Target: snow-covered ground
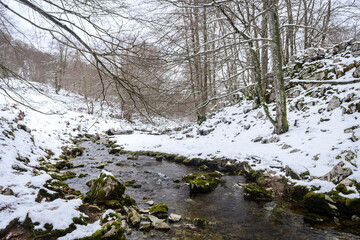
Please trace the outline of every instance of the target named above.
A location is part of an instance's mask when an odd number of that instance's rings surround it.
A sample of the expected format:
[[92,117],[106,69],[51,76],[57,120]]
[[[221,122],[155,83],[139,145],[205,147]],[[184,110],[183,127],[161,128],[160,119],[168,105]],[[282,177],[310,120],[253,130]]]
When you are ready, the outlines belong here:
[[[346,85],[311,87],[306,90],[299,86],[291,90],[288,107],[289,132],[279,136],[272,134],[273,128],[264,115],[262,108],[253,108],[253,103],[245,100],[239,105],[228,107],[214,114],[200,126],[195,124],[185,127],[180,131],[173,131],[166,135],[152,135],[136,131],[131,135],[117,135],[114,139],[127,150],[147,150],[180,154],[185,156],[206,158],[225,157],[250,162],[254,169],[264,169],[276,175],[286,175],[282,169],[288,166],[299,174],[308,172],[312,177],[322,177],[341,161],[345,163],[344,168],[350,168],[353,172],[349,179],[360,182],[360,173],[358,169],[360,165],[360,139],[360,113],[344,114],[342,109],[355,102],[360,102],[360,83]],[[66,229],[74,217],[80,217],[80,212],[76,209],[81,203],[79,199],[69,200],[58,199],[51,202],[35,202],[37,194],[47,180],[51,178],[46,172],[34,169],[39,163],[38,158],[46,158],[49,149],[57,156],[61,153],[62,146],[71,144],[70,138],[84,132],[93,133],[103,133],[107,130],[146,129],[153,131],[155,127],[138,122],[131,124],[123,120],[112,118],[108,115],[116,113],[110,108],[102,110],[102,115],[91,115],[86,113],[86,104],[81,96],[62,90],[58,96],[50,86],[33,83],[37,89],[19,80],[11,80],[7,84],[0,82],[1,86],[14,98],[30,105],[38,111],[27,108],[13,100],[0,89],[0,189],[0,230],[5,228],[15,218],[24,221],[27,214],[35,222],[40,222],[36,229],[43,229],[46,223],[52,224],[55,229]],[[292,180],[303,185],[321,186],[320,191],[325,192],[335,187],[333,183],[317,179],[309,180]],[[159,119],[160,129],[181,127],[179,123]],[[343,100],[341,106],[328,110],[329,102],[335,97]],[[96,223],[88,226],[89,235],[100,226]],[[352,70],[340,79],[345,81],[351,79]],[[348,197],[360,197],[358,191]],[[83,225],[76,232],[83,232]],[[353,152],[352,159],[346,154]],[[75,238],[74,233],[66,239]],[[11,93],[10,88],[18,94]],[[97,102],[96,109],[101,107]],[[353,96],[347,101],[348,96]],[[275,106],[270,105],[270,110]]]

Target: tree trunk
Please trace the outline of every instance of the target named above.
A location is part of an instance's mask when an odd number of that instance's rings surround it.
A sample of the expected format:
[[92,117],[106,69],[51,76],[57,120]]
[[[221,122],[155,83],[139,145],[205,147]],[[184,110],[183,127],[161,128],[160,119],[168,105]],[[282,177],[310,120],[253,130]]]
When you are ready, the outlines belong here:
[[272,38],[272,44],[271,49],[273,62],[274,84],[276,107],[276,116],[275,133],[280,134],[287,132],[289,127],[287,119],[286,102],[286,96],[284,82],[282,66],[283,65],[282,58],[282,45],[280,37],[280,33],[279,18],[277,8],[278,0],[270,0],[270,6],[269,10],[270,18],[270,30]]

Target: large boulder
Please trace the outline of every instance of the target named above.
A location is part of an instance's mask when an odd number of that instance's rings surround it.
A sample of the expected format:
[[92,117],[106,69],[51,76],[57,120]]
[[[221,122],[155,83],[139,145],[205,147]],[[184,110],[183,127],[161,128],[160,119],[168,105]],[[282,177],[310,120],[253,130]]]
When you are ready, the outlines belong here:
[[125,185],[120,182],[110,173],[104,170],[100,173],[100,174],[97,179],[90,181],[90,189],[87,193],[87,200],[92,203],[99,204],[104,204],[108,201],[113,200],[117,200],[119,201],[123,199],[123,196],[126,188]]

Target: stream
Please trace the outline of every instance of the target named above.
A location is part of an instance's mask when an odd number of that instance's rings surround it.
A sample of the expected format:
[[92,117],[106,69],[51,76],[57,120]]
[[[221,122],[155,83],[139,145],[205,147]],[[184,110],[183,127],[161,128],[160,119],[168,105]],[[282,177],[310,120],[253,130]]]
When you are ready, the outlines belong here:
[[[167,232],[162,232],[151,230],[148,234],[133,230],[131,234],[125,235],[129,239],[158,239],[185,240],[202,239],[206,240],[237,239],[331,239],[360,239],[359,237],[346,233],[338,232],[334,229],[316,229],[304,223],[302,215],[294,213],[289,209],[274,202],[264,204],[243,200],[243,189],[246,180],[241,176],[222,176],[226,183],[217,187],[215,191],[208,194],[190,195],[188,187],[181,180],[184,175],[200,171],[199,170],[167,161],[156,161],[153,157],[141,156],[137,159],[128,159],[128,155],[115,156],[108,153],[108,147],[87,141],[80,144],[85,148],[84,154],[73,161],[74,165],[84,164],[84,167],[71,169],[78,174],[89,174],[85,177],[69,179],[66,181],[70,186],[80,191],[85,195],[89,188],[86,186],[86,182],[97,177],[101,171],[100,167],[110,172],[118,179],[123,182],[135,180],[135,185],[140,184],[140,188],[127,187],[126,193],[135,199],[139,208],[150,208],[146,200],[151,200],[155,203],[166,203],[169,208],[169,213],[176,213],[182,216],[181,222],[169,225],[173,228]],[[211,222],[204,228],[197,228],[192,223],[193,218],[203,218]]]

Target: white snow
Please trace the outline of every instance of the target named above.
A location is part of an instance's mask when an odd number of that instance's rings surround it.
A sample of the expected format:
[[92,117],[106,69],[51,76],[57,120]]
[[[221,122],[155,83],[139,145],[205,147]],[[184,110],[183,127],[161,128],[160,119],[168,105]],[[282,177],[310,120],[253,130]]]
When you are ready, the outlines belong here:
[[91,224],[83,225],[76,225],[76,230],[62,237],[58,238],[60,240],[65,240],[80,239],[85,237],[90,236],[94,233],[99,229],[101,228],[100,221],[100,220],[97,221]]

